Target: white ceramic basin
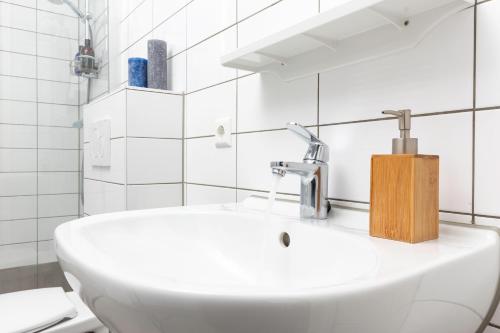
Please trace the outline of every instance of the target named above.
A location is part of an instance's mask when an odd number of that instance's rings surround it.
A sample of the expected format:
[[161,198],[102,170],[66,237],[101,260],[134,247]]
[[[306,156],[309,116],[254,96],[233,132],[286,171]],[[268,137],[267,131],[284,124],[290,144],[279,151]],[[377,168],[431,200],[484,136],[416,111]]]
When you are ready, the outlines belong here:
[[[96,315],[115,333],[345,333],[462,333],[474,333],[487,318],[499,280],[500,246],[498,232],[457,226],[442,225],[440,240],[413,245],[368,237],[368,212],[338,207],[327,222],[302,221],[293,217],[298,215],[298,204],[278,202],[275,215],[265,213],[266,200],[251,197],[243,204],[172,208],[110,214],[85,218],[64,224],[55,230],[56,250],[60,262],[71,283]],[[290,246],[284,247],[282,235],[285,231],[290,237]]]

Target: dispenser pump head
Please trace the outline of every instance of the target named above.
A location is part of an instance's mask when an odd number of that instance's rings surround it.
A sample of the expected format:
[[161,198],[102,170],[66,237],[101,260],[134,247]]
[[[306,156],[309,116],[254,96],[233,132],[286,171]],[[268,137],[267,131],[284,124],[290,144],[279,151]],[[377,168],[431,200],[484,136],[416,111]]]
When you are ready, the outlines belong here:
[[418,139],[410,137],[411,121],[411,110],[401,110],[397,111],[387,110],[381,112],[384,114],[392,115],[397,117],[399,121],[400,138],[394,138],[392,141],[392,154],[418,154]]

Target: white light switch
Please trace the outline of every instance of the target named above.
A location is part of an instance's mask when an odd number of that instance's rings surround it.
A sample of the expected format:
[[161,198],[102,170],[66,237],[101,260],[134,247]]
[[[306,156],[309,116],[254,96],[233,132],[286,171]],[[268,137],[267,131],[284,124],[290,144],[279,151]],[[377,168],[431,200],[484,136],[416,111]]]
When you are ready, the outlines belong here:
[[215,144],[217,148],[228,148],[232,146],[231,130],[231,118],[220,118],[215,121]]
[[105,119],[93,123],[90,133],[90,162],[92,166],[110,167],[111,149],[111,144],[110,140],[111,132],[111,123],[110,119]]

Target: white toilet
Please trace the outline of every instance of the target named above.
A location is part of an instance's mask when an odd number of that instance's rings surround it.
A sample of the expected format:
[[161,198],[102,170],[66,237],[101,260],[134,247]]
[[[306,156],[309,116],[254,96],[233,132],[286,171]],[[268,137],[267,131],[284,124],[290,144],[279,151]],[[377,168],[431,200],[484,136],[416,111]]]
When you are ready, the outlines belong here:
[[10,293],[0,295],[0,312],[2,319],[0,322],[0,332],[5,333],[85,333],[89,332],[100,333],[107,333],[109,332],[81,300],[77,294],[73,292],[65,293],[62,288],[44,288]]

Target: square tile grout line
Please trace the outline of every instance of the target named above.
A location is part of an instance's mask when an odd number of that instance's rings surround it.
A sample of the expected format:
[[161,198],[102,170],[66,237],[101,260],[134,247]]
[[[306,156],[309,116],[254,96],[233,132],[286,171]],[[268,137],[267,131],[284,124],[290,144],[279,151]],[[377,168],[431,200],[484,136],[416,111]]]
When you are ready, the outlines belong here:
[[476,99],[477,85],[476,78],[477,80],[477,10],[478,4],[477,0],[475,0],[474,6],[473,33],[473,74],[472,101],[473,105],[472,116],[472,168],[471,201],[471,211],[472,215],[471,220],[472,225],[476,225],[475,198],[475,180],[476,158],[476,107],[477,103]]
[[35,287],[39,288],[38,287],[38,279],[39,247],[39,202],[38,198],[39,192],[39,176],[38,172],[39,166],[39,144],[38,140],[39,134],[39,106],[38,102],[39,98],[38,83],[38,1],[36,2],[35,23],[36,36],[35,41],[35,57],[36,61],[35,66],[36,88],[35,86],[36,106],[36,125],[37,123],[36,132],[36,161],[37,163],[36,168],[37,172],[36,181],[36,191],[37,195],[36,202],[36,256],[35,277]]
[[[238,133],[238,128],[239,124],[238,119],[239,109],[238,104],[239,106],[239,79],[238,81],[239,74],[239,70],[236,70],[235,90],[235,132]],[[238,140],[238,135],[236,134],[235,137],[235,203],[238,203]],[[239,46],[239,28],[240,22],[239,24],[238,18],[239,10],[238,1],[236,1],[236,22],[235,26],[236,32],[236,48],[240,47]]]
[[[187,96],[185,92],[187,90],[188,74],[188,62],[187,51],[184,55],[185,59],[184,64],[185,64],[184,73],[185,77],[183,99],[183,132],[182,139],[183,159],[182,164],[183,162],[182,172],[183,176],[182,178],[183,182],[182,191],[182,199],[183,205],[187,205],[188,200],[187,177],[188,172],[187,153],[186,129],[187,127],[187,117],[186,113],[187,107]],[[184,41],[186,47],[187,45],[187,31],[188,27],[187,16],[187,9],[184,13],[184,24],[185,32]],[[180,12],[184,8],[184,7],[178,11]],[[164,21],[166,22],[169,18]],[[170,63],[172,64],[172,60]],[[189,2],[186,6],[190,3]]]

